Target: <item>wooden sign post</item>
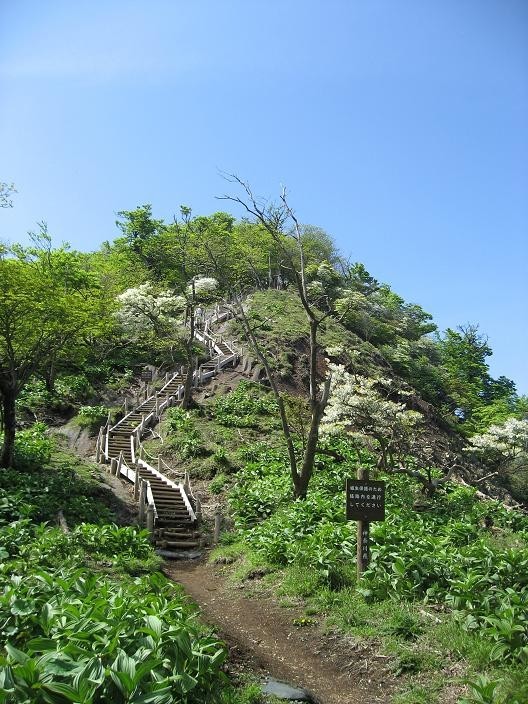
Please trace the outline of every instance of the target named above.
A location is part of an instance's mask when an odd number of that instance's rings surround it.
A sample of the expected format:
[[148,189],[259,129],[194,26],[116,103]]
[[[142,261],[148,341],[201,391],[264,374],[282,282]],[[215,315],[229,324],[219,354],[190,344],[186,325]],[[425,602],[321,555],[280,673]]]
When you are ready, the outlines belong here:
[[346,520],[357,520],[357,574],[359,579],[363,572],[367,568],[370,557],[369,532],[371,521],[385,519],[385,482],[372,480],[369,479],[368,470],[358,469],[358,480],[346,479]]

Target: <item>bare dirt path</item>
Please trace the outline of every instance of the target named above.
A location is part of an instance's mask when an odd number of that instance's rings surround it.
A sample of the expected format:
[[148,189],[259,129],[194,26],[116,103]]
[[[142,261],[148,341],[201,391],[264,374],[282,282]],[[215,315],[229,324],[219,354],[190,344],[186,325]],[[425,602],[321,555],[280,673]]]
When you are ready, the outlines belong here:
[[314,627],[299,628],[294,625],[293,619],[304,614],[280,606],[271,598],[247,598],[241,590],[228,584],[217,567],[202,562],[171,562],[165,564],[164,571],[173,580],[180,583],[200,608],[203,620],[213,626],[227,642],[234,654],[251,662],[253,668],[290,684],[307,689],[320,704],[389,704],[393,683],[382,658],[371,650],[331,634],[324,634]]

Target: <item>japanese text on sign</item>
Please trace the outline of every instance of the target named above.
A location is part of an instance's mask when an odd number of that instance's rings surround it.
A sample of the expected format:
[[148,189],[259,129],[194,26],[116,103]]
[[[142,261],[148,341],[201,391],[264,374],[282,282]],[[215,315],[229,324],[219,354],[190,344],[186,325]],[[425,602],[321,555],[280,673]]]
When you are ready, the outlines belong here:
[[384,520],[385,516],[385,482],[381,481],[367,480],[358,480],[348,479],[346,482],[346,514],[347,520],[354,520],[367,521]]

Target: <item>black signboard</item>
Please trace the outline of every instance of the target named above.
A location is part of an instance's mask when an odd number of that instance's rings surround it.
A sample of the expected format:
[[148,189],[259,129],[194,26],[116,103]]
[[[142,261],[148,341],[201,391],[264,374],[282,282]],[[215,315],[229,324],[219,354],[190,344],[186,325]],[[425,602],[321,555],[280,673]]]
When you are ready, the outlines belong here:
[[367,522],[374,521],[382,521],[385,517],[385,482],[372,480],[362,480],[346,479],[346,516],[347,520],[354,520]]
[[142,370],[140,378],[144,381],[152,381],[153,375],[152,370],[148,369],[144,370]]

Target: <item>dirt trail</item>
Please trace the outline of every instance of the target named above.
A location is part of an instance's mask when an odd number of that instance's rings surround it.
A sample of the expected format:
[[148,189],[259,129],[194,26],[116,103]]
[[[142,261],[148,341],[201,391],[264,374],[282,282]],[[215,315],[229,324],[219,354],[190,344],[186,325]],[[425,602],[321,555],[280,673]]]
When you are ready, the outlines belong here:
[[217,568],[202,561],[197,563],[183,562],[166,564],[164,570],[169,577],[181,584],[199,606],[204,620],[215,628],[231,647],[237,650],[257,668],[278,679],[308,690],[320,704],[389,704],[393,685],[384,665],[384,660],[374,652],[331,634],[323,634],[315,627],[298,628],[293,623],[293,618],[304,615],[278,605],[270,598],[251,599],[242,595],[241,590],[227,584]]

